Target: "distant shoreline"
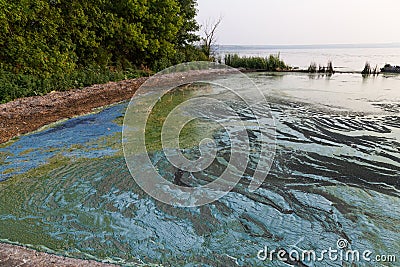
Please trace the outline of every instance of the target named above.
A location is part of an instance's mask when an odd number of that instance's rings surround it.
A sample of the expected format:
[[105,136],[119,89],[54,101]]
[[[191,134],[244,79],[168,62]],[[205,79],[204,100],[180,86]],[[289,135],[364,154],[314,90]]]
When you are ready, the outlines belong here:
[[[260,69],[239,69],[241,72],[246,73],[262,72],[281,73],[300,73],[320,75],[335,74],[362,74],[362,72],[360,71],[336,71],[335,69],[334,73],[321,73],[315,72],[317,73],[312,73],[307,70],[300,69],[286,70],[281,70],[271,71]],[[377,74],[382,74],[380,73],[379,73]]]
[[400,43],[380,43],[372,44],[365,43],[367,44],[322,44],[300,45],[219,45],[218,48],[219,51],[223,51],[231,49],[246,50],[266,50],[264,49],[271,50],[277,50],[281,49],[285,50],[296,49],[352,49],[375,48],[400,48]]

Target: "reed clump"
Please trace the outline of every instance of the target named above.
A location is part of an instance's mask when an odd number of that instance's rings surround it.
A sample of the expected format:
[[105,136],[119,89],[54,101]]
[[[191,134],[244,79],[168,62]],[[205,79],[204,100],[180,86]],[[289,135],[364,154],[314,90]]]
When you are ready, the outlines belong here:
[[317,71],[317,64],[314,62],[312,62],[308,68],[308,72],[311,73],[316,73]]
[[323,66],[319,65],[317,68],[317,64],[314,62],[311,63],[307,71],[310,73],[317,73],[330,74],[334,74],[335,72],[332,61],[328,61],[328,62],[327,66]]
[[277,71],[283,71],[288,70],[291,68],[286,65],[284,61],[280,59],[280,54],[272,55],[267,56],[269,57],[248,57],[244,56],[242,57],[236,54],[227,54],[224,58],[224,63],[229,66],[235,68],[244,68],[250,70],[254,70]]
[[377,64],[372,70],[370,63],[366,61],[365,66],[362,72],[360,72],[364,75],[378,75],[379,73]]

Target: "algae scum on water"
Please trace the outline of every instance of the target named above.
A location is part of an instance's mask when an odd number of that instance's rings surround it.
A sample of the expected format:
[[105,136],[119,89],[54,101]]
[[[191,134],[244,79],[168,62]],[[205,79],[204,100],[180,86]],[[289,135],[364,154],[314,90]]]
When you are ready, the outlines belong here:
[[[116,262],[125,265],[161,264],[171,266],[287,266],[279,260],[261,261],[256,254],[266,246],[272,250],[286,249],[321,250],[335,248],[339,239],[347,239],[349,248],[360,251],[369,250],[376,254],[396,254],[400,249],[400,202],[399,197],[400,150],[400,117],[396,109],[386,110],[388,106],[399,105],[399,101],[371,103],[383,111],[374,114],[348,110],[330,105],[316,105],[310,100],[315,92],[308,93],[302,90],[276,92],[286,84],[307,83],[307,75],[277,77],[256,73],[253,78],[260,86],[269,100],[277,129],[277,147],[275,160],[269,175],[260,188],[252,193],[248,189],[249,179],[255,168],[251,157],[245,175],[233,191],[218,201],[196,208],[175,208],[152,199],[138,187],[126,166],[121,143],[122,119],[128,103],[123,103],[107,107],[97,113],[71,119],[25,136],[0,148],[0,239],[4,242],[11,242],[62,255]],[[146,145],[149,155],[160,174],[172,179],[175,171],[162,153],[160,130],[169,111],[187,99],[202,94],[221,94],[224,98],[226,93],[208,86],[173,90],[158,101],[151,114],[147,126]],[[179,134],[181,147],[189,158],[198,156],[198,143],[204,138],[213,138],[218,145],[217,161],[205,172],[192,175],[198,185],[218,175],[229,156],[230,143],[220,125],[204,120],[196,120],[185,126]],[[346,260],[330,261],[326,259],[318,263],[302,262],[307,266],[342,266]],[[319,81],[309,79],[313,86],[318,86]],[[232,97],[230,104],[239,106]],[[241,114],[250,120],[252,114]],[[341,77],[351,83],[353,78]],[[184,178],[188,183],[190,177],[186,174]],[[333,90],[327,93],[331,98]]]

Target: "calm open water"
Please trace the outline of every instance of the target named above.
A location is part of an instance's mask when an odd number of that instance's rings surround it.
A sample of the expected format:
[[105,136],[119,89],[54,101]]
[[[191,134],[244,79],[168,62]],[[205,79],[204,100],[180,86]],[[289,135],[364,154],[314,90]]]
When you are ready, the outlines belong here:
[[229,53],[236,54],[243,56],[260,56],[264,57],[272,54],[276,54],[280,53],[282,59],[289,65],[294,67],[298,67],[302,69],[307,69],[311,62],[315,62],[318,65],[326,66],[328,61],[332,61],[335,68],[341,71],[362,71],[366,62],[368,61],[372,67],[378,66],[378,68],[382,68],[386,63],[394,65],[400,65],[400,45],[393,45],[393,47],[387,47],[376,45],[378,47],[352,48],[343,48],[332,46],[332,48],[327,48],[323,46],[313,46],[309,49],[292,47],[289,49],[286,47],[238,46],[220,46],[218,51],[220,55],[229,54]]

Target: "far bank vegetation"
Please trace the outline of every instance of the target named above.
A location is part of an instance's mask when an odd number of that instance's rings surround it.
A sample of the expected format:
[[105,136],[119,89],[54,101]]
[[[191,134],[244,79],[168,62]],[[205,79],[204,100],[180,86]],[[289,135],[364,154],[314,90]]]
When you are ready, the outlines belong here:
[[224,58],[224,63],[229,66],[235,68],[243,68],[249,70],[277,71],[281,71],[290,70],[290,66],[286,65],[284,61],[280,59],[280,54],[272,55],[267,56],[269,57],[248,57],[244,56],[242,57],[236,54],[227,54]]

